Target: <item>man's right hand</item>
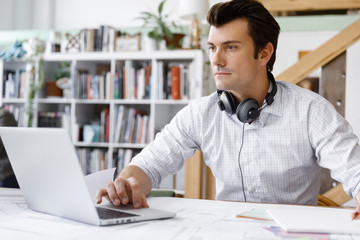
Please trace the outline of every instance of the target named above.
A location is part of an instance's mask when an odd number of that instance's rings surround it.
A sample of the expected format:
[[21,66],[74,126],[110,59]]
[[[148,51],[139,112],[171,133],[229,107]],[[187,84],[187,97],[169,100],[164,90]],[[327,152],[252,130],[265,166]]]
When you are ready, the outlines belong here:
[[[147,208],[149,207],[146,200],[146,196],[150,191],[150,183],[145,173],[137,167],[131,166],[126,169],[116,178],[114,182],[108,183],[105,189],[101,189],[97,192],[96,199],[96,203],[99,204],[102,202],[102,197],[105,197],[108,201],[112,202],[115,206],[120,206],[121,204],[125,204],[132,203],[135,208],[145,207]],[[126,175],[134,175],[132,174],[128,174],[128,169],[131,172],[140,170],[140,176],[136,178],[131,176],[129,177]]]

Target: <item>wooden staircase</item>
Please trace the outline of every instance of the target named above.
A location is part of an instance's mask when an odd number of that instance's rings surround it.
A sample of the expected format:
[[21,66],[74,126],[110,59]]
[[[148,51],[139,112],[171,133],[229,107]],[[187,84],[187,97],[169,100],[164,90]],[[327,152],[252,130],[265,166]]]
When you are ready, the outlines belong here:
[[302,12],[310,11],[333,10],[337,10],[360,9],[360,2],[357,0],[260,0],[265,7],[271,12],[283,12],[304,11]]
[[282,73],[276,76],[276,80],[283,80],[291,82],[297,84],[305,78],[311,73],[315,70],[319,68],[324,66],[344,52],[347,48],[360,39],[360,19],[355,22],[340,32],[328,41],[319,47],[315,50],[309,53],[303,57],[296,63]]

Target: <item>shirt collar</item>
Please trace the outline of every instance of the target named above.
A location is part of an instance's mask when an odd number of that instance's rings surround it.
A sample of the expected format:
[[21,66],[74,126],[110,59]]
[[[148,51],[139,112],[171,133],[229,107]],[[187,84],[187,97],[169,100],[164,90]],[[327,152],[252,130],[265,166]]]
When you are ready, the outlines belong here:
[[261,109],[260,115],[257,120],[258,121],[255,121],[251,124],[249,125],[255,125],[260,124],[263,128],[265,124],[268,117],[272,114],[272,115],[281,116],[283,115],[283,104],[281,100],[283,92],[283,90],[279,84],[277,84],[277,91],[274,97],[274,102],[270,105],[265,106],[262,110]]

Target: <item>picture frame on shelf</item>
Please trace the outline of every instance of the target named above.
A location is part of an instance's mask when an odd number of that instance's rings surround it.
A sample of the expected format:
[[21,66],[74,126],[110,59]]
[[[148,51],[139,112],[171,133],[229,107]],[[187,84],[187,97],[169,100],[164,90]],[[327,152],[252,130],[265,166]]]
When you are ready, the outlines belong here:
[[132,35],[125,35],[119,36],[116,38],[115,47],[115,51],[119,52],[124,51],[140,51],[141,49],[141,34],[139,33]]

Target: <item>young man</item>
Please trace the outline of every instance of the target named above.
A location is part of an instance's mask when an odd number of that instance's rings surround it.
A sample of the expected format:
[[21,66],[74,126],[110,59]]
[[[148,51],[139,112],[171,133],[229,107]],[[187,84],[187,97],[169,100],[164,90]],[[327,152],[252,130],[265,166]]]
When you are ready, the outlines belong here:
[[152,187],[156,187],[165,176],[176,173],[197,148],[203,152],[204,161],[211,169],[216,179],[216,198],[220,200],[304,204],[316,205],[319,188],[319,166],[331,169],[333,178],[343,183],[346,192],[354,197],[358,194],[360,186],[360,149],[357,138],[349,125],[336,111],[332,105],[319,95],[287,82],[274,81],[271,71],[274,63],[279,31],[279,26],[267,10],[255,0],[234,0],[228,2],[215,4],[210,10],[207,19],[211,26],[209,31],[208,42],[213,73],[218,91],[208,96],[193,101],[176,115],[152,143],[133,159],[130,166],[126,167],[115,180],[104,189],[100,190],[97,197],[99,203],[103,195],[116,205],[132,202],[135,207],[147,206],[146,198]]

